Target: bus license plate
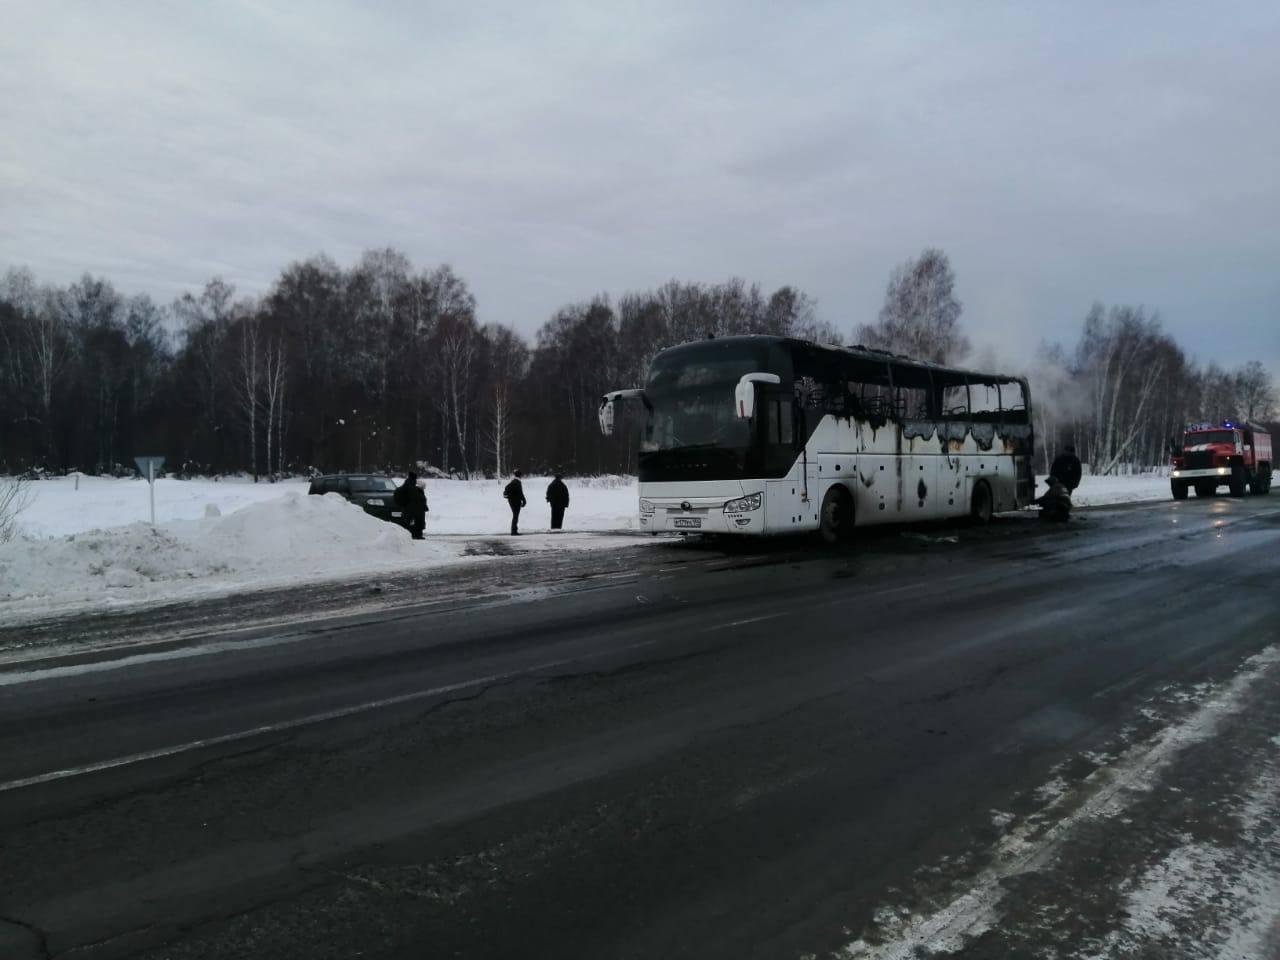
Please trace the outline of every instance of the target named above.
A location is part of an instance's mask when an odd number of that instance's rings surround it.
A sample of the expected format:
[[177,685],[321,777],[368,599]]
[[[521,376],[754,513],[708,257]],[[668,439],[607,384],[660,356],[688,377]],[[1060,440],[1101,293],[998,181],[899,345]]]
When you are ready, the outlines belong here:
[[672,525],[676,528],[700,528],[702,522],[701,518],[675,518]]

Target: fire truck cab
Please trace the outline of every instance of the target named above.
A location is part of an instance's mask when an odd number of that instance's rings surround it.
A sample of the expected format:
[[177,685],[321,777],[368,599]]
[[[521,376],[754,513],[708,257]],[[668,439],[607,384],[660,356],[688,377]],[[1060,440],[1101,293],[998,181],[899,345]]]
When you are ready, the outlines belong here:
[[1249,424],[1228,422],[1219,425],[1204,423],[1188,425],[1180,446],[1174,445],[1170,478],[1172,495],[1176,499],[1185,499],[1192,488],[1200,498],[1213,496],[1220,485],[1227,485],[1232,496],[1243,496],[1247,488],[1254,496],[1269,493],[1272,476],[1271,436],[1264,430]]

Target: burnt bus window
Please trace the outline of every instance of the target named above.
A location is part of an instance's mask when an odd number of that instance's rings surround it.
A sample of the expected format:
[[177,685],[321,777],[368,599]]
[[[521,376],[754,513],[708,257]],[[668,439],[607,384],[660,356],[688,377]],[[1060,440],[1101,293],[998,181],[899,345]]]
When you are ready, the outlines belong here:
[[999,387],[995,382],[979,381],[970,381],[969,387],[970,409],[970,418],[975,421],[991,423],[1000,421],[1000,394]]
[[1024,424],[1029,423],[1025,392],[1022,383],[1017,381],[1000,383],[1000,404],[1004,422],[1014,424]]
[[943,386],[941,400],[941,413],[943,418],[956,419],[969,419],[969,407],[968,386],[962,383]]
[[890,368],[894,387],[894,413],[897,418],[903,420],[918,420],[931,419],[930,396],[933,390],[932,378],[929,369],[912,366],[896,365]]
[[852,402],[855,414],[865,417],[888,418],[892,412],[894,397],[887,363],[851,358],[844,366],[842,373],[848,395]]

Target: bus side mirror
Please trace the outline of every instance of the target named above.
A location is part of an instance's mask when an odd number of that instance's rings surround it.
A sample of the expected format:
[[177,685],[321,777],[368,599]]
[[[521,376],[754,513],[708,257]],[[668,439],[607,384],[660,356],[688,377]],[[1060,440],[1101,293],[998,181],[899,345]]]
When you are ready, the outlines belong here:
[[777,385],[781,383],[780,377],[775,374],[757,372],[746,374],[742,376],[735,388],[735,414],[740,419],[748,420],[753,418],[756,398],[755,385],[759,383]]
[[602,396],[598,413],[599,426],[603,436],[612,436],[614,431],[615,417],[615,406],[618,401],[639,400],[647,409],[653,409],[643,389],[635,388],[611,391]]

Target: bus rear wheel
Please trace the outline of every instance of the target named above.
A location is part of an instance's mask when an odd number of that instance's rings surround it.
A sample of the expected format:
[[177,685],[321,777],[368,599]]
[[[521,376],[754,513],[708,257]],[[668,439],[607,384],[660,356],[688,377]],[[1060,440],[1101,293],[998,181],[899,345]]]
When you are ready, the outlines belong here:
[[993,498],[990,487],[985,481],[979,481],[974,488],[971,503],[970,518],[975,525],[982,526],[989,525],[992,519],[994,508]]
[[825,494],[821,505],[819,533],[824,543],[831,545],[850,540],[852,536],[854,521],[854,509],[852,499],[847,491],[842,486],[832,486]]

